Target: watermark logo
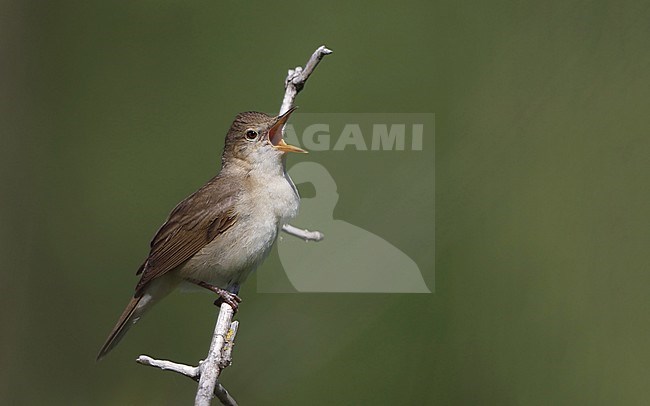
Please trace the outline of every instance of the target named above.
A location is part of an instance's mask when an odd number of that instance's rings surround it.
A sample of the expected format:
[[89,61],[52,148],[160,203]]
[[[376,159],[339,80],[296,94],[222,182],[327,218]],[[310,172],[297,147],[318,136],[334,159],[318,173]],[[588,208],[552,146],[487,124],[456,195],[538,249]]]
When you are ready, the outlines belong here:
[[294,226],[322,231],[326,238],[319,242],[307,242],[282,233],[277,241],[277,254],[283,273],[269,272],[268,265],[258,272],[258,292],[338,292],[431,293],[434,283],[434,148],[434,114],[296,114],[285,130],[285,138],[288,143],[303,147],[311,152],[306,159],[291,166],[287,173],[302,192],[299,216],[291,222]]
[[[334,141],[329,123],[314,123],[307,126],[301,131],[302,137],[298,137],[294,124],[288,124],[285,130],[285,138],[289,143],[300,144],[305,148],[311,151],[324,151],[328,150],[339,151],[351,150],[362,151],[402,151],[408,148],[415,151],[421,151],[423,147],[423,137],[424,125],[420,123],[413,123],[408,126],[404,123],[374,123],[371,127],[363,129],[359,123],[346,123],[337,133]],[[370,142],[367,141],[368,134],[370,134]]]

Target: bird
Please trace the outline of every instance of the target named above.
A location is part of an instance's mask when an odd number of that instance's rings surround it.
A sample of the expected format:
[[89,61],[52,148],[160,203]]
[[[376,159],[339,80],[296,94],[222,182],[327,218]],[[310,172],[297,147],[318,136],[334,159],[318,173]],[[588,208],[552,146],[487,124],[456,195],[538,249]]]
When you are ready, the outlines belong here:
[[297,189],[286,171],[286,152],[307,153],[303,149],[286,143],[283,139],[283,129],[295,107],[276,117],[252,110],[237,115],[227,133],[218,174],[175,207],[151,240],[149,254],[136,273],[140,276],[134,294],[98,353],[97,360],[101,359],[115,347],[129,329],[155,304],[174,290],[185,285],[199,286],[215,293],[220,297],[214,304],[227,303],[236,311],[241,300],[238,295],[240,286],[268,255],[282,226],[297,215],[300,199]]

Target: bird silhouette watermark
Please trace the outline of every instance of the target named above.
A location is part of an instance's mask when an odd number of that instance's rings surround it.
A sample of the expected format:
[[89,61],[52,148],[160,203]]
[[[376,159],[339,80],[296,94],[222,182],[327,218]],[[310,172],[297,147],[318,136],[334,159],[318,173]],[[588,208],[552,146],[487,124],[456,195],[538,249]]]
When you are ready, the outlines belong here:
[[[420,265],[391,240],[390,236],[371,231],[355,224],[355,218],[336,218],[334,214],[339,198],[337,181],[328,168],[328,158],[319,154],[319,162],[309,161],[310,155],[305,156],[307,160],[289,167],[288,173],[298,187],[308,184],[311,195],[301,197],[300,212],[294,223],[299,226],[318,230],[325,235],[325,239],[316,243],[306,243],[299,239],[281,236],[277,242],[277,254],[285,275],[284,284],[278,283],[277,272],[274,279],[262,274],[267,269],[261,269],[257,279],[259,292],[269,292],[429,293],[433,290],[426,282]],[[327,115],[323,114],[297,114],[293,124],[285,130],[285,139],[310,151],[341,151],[357,155],[366,152],[380,151],[394,155],[406,151],[408,156],[387,158],[393,167],[400,162],[412,164],[414,160],[434,160],[434,114],[360,114]],[[434,165],[430,164],[430,173],[419,174],[420,179],[430,178],[431,182],[415,182],[411,179],[394,178],[401,184],[413,183],[414,196],[429,196],[431,200],[426,216],[419,217],[433,223],[434,215]],[[391,188],[382,171],[390,174],[391,168],[380,168],[365,177],[364,182],[376,183],[376,188]],[[434,248],[434,238],[431,232],[429,242],[432,253]],[[426,269],[428,281],[432,280],[432,269]],[[377,219],[382,222],[382,212],[377,212]],[[405,223],[406,229],[412,225]]]

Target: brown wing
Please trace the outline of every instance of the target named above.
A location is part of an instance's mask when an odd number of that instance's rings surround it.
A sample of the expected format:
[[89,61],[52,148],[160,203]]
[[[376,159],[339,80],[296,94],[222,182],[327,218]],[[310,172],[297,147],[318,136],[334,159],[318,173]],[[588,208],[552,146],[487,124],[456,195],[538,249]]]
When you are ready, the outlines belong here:
[[216,177],[196,192],[177,205],[151,242],[151,249],[148,257],[136,274],[142,273],[142,277],[136,287],[136,297],[140,294],[143,288],[152,280],[170,271],[189,259],[220,234],[226,231],[235,224],[237,217],[233,206],[238,192],[229,184]]

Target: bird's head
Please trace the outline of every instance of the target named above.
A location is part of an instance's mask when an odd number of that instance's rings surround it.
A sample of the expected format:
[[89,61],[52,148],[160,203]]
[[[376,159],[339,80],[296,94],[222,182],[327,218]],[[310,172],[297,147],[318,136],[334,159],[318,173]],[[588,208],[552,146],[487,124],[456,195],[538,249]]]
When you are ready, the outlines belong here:
[[287,152],[307,153],[308,152],[298,147],[287,144],[283,139],[283,129],[290,115],[295,109],[295,107],[280,116],[272,116],[259,112],[244,112],[237,115],[230,128],[226,137],[222,162],[225,166],[230,159],[242,160],[252,165],[265,165],[280,162],[283,155]]

